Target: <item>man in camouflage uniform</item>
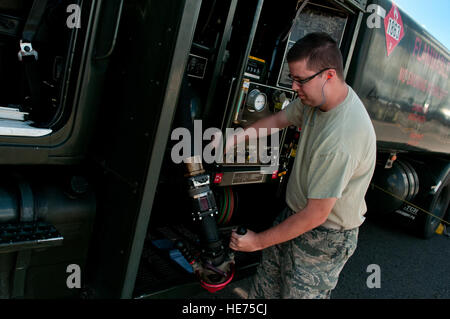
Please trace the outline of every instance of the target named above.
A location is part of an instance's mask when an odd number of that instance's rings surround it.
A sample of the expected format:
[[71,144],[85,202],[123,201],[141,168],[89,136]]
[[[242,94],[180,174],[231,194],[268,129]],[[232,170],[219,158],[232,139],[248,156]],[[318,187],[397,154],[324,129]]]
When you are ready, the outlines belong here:
[[[336,287],[339,275],[345,264],[356,249],[359,226],[363,223],[366,210],[364,197],[374,171],[376,154],[376,137],[371,121],[364,106],[358,96],[344,81],[342,57],[336,42],[325,33],[312,33],[299,40],[287,54],[293,90],[300,96],[283,110],[252,125],[253,128],[282,128],[293,124],[302,128],[293,169],[290,175],[286,193],[287,208],[279,215],[272,228],[260,233],[249,231],[244,235],[232,234],[230,248],[240,251],[252,251],[263,250],[262,261],[258,269],[249,294],[249,298],[329,298],[332,290]],[[237,143],[245,141],[245,133],[238,137]]]

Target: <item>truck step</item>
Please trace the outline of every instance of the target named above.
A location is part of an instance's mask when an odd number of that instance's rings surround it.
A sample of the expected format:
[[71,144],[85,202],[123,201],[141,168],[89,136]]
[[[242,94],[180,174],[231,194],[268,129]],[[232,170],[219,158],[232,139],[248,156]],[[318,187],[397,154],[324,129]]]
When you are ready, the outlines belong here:
[[0,253],[12,252],[21,250],[45,248],[62,245],[64,237],[58,232],[54,226],[46,222],[39,221],[37,222],[4,223],[0,224]]

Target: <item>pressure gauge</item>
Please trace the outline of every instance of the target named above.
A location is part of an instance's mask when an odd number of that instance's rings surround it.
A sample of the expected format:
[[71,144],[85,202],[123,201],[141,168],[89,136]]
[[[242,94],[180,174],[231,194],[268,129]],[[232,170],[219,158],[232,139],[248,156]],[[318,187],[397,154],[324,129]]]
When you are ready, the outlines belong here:
[[257,111],[255,112],[260,112],[264,110],[266,106],[267,102],[267,98],[266,94],[263,93],[257,89],[253,89],[248,95],[247,101],[246,103],[249,108],[251,112]]

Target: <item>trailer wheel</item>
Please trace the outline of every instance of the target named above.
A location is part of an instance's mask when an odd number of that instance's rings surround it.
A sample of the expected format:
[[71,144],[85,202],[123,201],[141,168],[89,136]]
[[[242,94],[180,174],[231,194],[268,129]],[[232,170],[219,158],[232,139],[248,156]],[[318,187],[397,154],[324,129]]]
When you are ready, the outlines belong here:
[[440,219],[444,219],[444,217],[449,215],[450,191],[450,175],[446,177],[444,184],[440,188],[438,192],[432,197],[429,207],[428,211],[436,217],[427,214],[425,218],[422,230],[422,236],[427,239],[435,235],[435,232],[440,223]]

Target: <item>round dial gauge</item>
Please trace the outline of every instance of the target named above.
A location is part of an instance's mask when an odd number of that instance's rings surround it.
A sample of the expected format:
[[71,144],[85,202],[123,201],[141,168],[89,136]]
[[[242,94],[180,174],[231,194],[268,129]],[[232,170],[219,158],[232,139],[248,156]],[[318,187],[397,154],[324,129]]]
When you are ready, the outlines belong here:
[[254,104],[254,108],[257,110],[255,111],[259,111],[263,110],[266,104],[266,96],[263,94],[259,94],[256,98]]
[[252,111],[256,111],[258,112],[263,111],[267,103],[267,96],[263,93],[256,89],[255,89],[250,92],[248,97],[247,104],[250,108]]

